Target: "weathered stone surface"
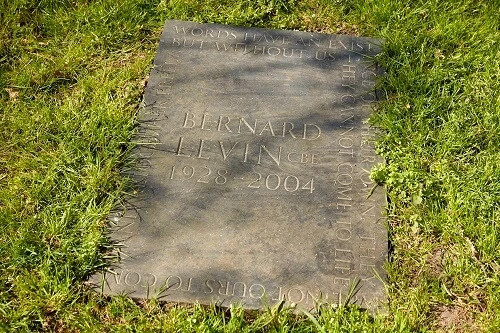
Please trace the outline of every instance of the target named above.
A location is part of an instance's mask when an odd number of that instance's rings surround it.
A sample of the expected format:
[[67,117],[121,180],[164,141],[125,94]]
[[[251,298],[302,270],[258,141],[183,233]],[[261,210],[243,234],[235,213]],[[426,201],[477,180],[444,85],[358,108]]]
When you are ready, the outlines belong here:
[[284,300],[304,308],[312,308],[316,300],[338,303],[344,302],[351,285],[359,283],[353,301],[372,309],[384,298],[383,284],[376,275],[384,277],[383,266],[387,256],[387,232],[383,222],[385,193],[368,179],[371,165],[380,161],[373,151],[373,131],[365,122],[371,111],[371,103],[377,99],[373,87],[379,71],[372,58],[380,51],[378,40],[346,36],[167,21],[144,96],[144,107],[140,114],[141,128],[139,135],[138,168],[134,176],[141,186],[138,195],[127,208],[112,216],[117,227],[112,236],[123,243],[120,264],[104,276],[106,293],[127,293],[134,297],[162,296],[163,300],[222,304],[239,303],[248,308],[257,308]]

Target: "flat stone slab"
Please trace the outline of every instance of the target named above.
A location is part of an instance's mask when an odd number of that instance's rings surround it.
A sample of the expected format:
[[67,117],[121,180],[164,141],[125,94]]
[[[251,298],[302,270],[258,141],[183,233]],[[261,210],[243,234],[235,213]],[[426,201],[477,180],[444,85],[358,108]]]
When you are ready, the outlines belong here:
[[103,292],[111,294],[125,293],[138,298],[157,297],[168,301],[231,304],[239,304],[247,308],[259,308],[285,300],[308,310],[318,301],[334,303],[345,302],[351,287],[356,291],[350,301],[374,309],[384,300],[383,265],[387,258],[388,241],[383,216],[386,203],[384,189],[375,187],[369,178],[369,168],[382,160],[375,155],[373,147],[374,131],[366,122],[377,98],[373,88],[380,71],[372,59],[380,50],[380,40],[348,36],[239,27],[167,20],[144,96],[144,107],[138,115],[141,123],[136,154],[138,166],[133,175],[140,189],[129,205],[110,217],[115,224],[111,237],[122,244],[119,264],[101,278]]

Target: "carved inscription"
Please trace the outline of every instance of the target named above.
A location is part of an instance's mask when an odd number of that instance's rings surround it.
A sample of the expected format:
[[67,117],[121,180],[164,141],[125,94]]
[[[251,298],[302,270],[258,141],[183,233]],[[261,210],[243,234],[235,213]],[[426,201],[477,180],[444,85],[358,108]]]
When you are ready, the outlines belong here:
[[300,124],[300,126],[288,121],[284,121],[275,125],[270,121],[260,120],[248,121],[242,117],[223,115],[215,116],[205,113],[200,116],[193,113],[185,113],[184,121],[182,127],[185,128],[198,128],[205,131],[211,131],[226,132],[236,134],[249,133],[260,136],[265,135],[274,137],[279,136],[295,139],[312,140],[317,140],[321,135],[321,128],[315,124]]
[[172,37],[168,36],[168,41],[172,47],[194,48],[214,48],[220,52],[229,52],[240,53],[246,55],[261,55],[274,57],[295,58],[301,59],[307,57],[321,61],[335,61],[337,54],[334,50],[345,50],[353,52],[353,54],[366,53],[371,53],[375,47],[372,43],[356,42],[347,42],[342,40],[329,38],[328,36],[291,39],[290,37],[282,34],[240,32],[232,30],[218,30],[178,26],[174,26]]
[[[292,304],[306,304],[313,306],[319,302],[341,302],[347,295],[346,290],[335,291],[332,289],[322,289],[309,290],[300,286],[293,286],[289,287],[279,286],[267,287],[261,283],[212,279],[198,279],[191,277],[172,275],[164,275],[160,276],[150,273],[140,273],[135,271],[125,270],[121,270],[113,273],[108,282],[114,283],[119,286],[148,288],[159,292],[153,296],[160,297],[167,292],[174,292],[192,295],[199,293],[216,296],[263,301],[287,301]],[[337,279],[334,284],[340,283],[345,286],[343,279]],[[354,301],[359,298],[354,294]]]
[[[207,160],[216,159],[224,161],[234,159],[244,163],[262,164],[266,160],[270,161],[278,166],[283,162],[287,163],[319,165],[319,158],[317,154],[301,151],[288,150],[281,146],[274,148],[261,144],[257,144],[253,141],[216,141],[205,139],[198,139],[194,142],[188,141],[184,136],[180,136],[175,149],[177,157],[190,157]],[[276,125],[269,121],[262,121],[254,120],[251,126],[245,118],[225,116],[218,116],[216,120],[209,120],[215,118],[207,113],[197,117],[192,113],[186,113],[181,128],[202,131],[212,131],[230,133],[234,135],[247,134],[258,136],[280,137],[293,140],[306,140],[311,141],[319,139],[321,135],[321,128],[315,124],[302,124],[298,126],[291,122],[284,121]],[[186,152],[194,150],[194,154]]]
[[125,244],[122,264],[113,275],[106,275],[106,284],[111,292],[124,292],[140,297],[156,296],[173,301],[229,304],[238,303],[252,309],[282,301],[305,308],[313,308],[316,302],[342,302],[351,288],[359,282],[358,293],[351,300],[369,307],[383,297],[382,266],[386,258],[387,236],[382,222],[383,194],[369,179],[370,168],[381,160],[373,153],[374,131],[366,122],[377,95],[374,89],[380,71],[372,60],[379,49],[378,40],[312,33],[234,27],[176,21],[167,21],[145,93],[138,134],[137,167],[133,174],[142,187],[133,202],[135,206],[113,220],[119,227],[116,238]]

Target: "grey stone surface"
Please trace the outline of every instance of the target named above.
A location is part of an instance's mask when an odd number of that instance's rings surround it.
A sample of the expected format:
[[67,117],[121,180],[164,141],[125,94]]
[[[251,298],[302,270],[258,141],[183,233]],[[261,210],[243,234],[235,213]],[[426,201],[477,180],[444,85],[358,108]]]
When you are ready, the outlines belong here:
[[381,161],[373,152],[374,131],[366,123],[376,97],[373,87],[380,72],[372,58],[380,51],[380,41],[368,38],[206,24],[167,20],[145,93],[137,151],[138,167],[134,174],[139,186],[138,195],[111,218],[116,225],[111,236],[124,245],[120,251],[120,263],[102,277],[104,293],[126,293],[139,298],[156,296],[169,301],[229,304],[237,303],[249,308],[258,308],[284,300],[304,308],[312,308],[316,300],[333,303],[344,302],[351,286],[357,285],[352,301],[369,308],[375,308],[384,300],[383,265],[387,258],[387,234],[383,218],[385,195],[383,188],[375,188],[368,175],[373,164]]

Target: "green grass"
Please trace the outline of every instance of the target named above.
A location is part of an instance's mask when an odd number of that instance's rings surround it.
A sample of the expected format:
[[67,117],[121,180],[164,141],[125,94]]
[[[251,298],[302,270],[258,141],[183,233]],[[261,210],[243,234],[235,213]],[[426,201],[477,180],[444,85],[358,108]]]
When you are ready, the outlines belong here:
[[[128,331],[331,332],[500,332],[500,78],[500,5],[497,0],[469,1],[422,1],[230,0],[155,0],[77,0],[0,0],[0,331]],[[371,121],[384,131],[377,148],[388,163],[373,170],[372,176],[387,187],[389,233],[392,248],[388,270],[388,314],[374,317],[356,307],[324,308],[314,317],[293,314],[290,309],[272,308],[256,315],[237,308],[224,310],[214,307],[162,305],[153,300],[137,304],[124,297],[105,297],[89,292],[84,281],[105,263],[108,246],[104,222],[109,211],[129,189],[127,180],[120,176],[120,171],[131,166],[127,158],[137,123],[135,117],[163,24],[166,18],[250,26],[361,34],[385,39],[385,50],[379,60],[388,71],[380,86],[388,98],[379,105]]]

